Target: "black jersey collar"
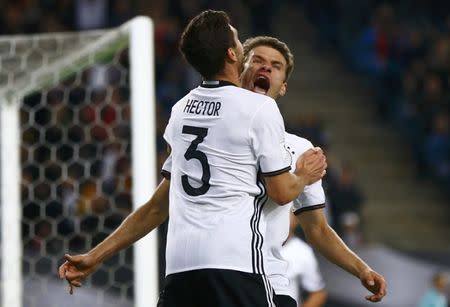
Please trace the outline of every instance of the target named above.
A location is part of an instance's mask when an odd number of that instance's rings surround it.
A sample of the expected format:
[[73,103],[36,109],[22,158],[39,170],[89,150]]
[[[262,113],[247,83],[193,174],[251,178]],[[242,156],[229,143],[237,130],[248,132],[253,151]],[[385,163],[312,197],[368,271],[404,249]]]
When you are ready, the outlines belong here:
[[206,80],[202,82],[200,86],[206,88],[216,88],[224,86],[237,86],[231,82],[223,80]]

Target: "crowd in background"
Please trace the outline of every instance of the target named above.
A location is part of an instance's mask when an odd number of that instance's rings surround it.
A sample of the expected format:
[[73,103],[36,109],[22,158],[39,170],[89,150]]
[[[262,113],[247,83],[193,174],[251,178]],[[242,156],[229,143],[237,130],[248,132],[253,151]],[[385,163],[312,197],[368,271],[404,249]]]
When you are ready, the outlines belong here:
[[309,17],[317,27],[322,35],[317,47],[337,50],[348,65],[358,73],[366,76],[368,83],[373,89],[379,119],[389,124],[393,131],[400,131],[402,138],[410,148],[415,161],[418,180],[430,179],[440,184],[445,192],[450,193],[450,140],[449,119],[450,97],[450,1],[385,1],[365,0],[361,1],[305,0],[305,7]]

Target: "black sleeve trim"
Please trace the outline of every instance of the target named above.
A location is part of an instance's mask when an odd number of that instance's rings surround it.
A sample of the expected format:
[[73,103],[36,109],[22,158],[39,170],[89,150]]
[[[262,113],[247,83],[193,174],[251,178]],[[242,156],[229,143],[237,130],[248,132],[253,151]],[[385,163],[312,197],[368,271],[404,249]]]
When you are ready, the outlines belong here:
[[293,212],[296,216],[297,215],[303,212],[307,211],[314,210],[322,208],[326,207],[325,206],[325,202],[324,204],[320,204],[311,206],[303,207]]
[[287,167],[286,167],[282,169],[275,171],[264,173],[263,171],[261,174],[266,177],[269,177],[278,175],[286,172],[291,170],[291,167],[289,166]]
[[163,169],[162,171],[161,169],[161,174],[165,179],[170,180],[171,178],[171,173]]

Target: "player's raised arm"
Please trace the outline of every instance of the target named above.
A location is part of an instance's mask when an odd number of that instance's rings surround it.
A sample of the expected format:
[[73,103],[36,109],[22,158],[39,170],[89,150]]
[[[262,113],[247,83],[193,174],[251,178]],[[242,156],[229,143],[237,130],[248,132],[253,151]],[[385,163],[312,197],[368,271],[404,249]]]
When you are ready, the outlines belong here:
[[365,298],[372,302],[380,302],[387,292],[386,283],[383,277],[375,271],[351,250],[347,246],[336,233],[328,224],[322,208],[316,210],[304,211],[297,215],[297,217],[309,243],[331,262],[339,266],[359,279],[364,287],[373,293]]
[[129,246],[147,234],[165,221],[168,216],[170,181],[163,179],[149,201],[128,216],[116,230],[103,241],[87,253],[79,255],[65,255],[65,261],[59,268],[59,277],[68,281],[70,294],[73,294],[74,287],[81,287],[81,279],[91,275],[101,263],[121,250]]

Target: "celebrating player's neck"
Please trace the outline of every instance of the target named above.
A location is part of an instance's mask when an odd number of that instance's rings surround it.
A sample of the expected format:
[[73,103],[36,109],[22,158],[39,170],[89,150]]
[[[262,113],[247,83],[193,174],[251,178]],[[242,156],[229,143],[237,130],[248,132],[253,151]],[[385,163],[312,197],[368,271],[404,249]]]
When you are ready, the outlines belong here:
[[223,71],[222,72],[217,74],[210,79],[211,80],[221,80],[230,82],[236,85],[237,86],[241,87],[240,74],[239,70],[236,65],[234,65],[226,63]]

